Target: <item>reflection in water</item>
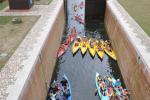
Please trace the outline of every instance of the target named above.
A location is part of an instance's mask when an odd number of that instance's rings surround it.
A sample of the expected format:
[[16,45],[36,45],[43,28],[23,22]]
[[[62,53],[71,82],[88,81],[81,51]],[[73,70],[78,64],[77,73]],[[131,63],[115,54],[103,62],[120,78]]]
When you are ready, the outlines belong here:
[[[95,72],[99,72],[101,76],[112,75],[116,78],[120,78],[121,76],[117,63],[106,55],[106,53],[103,59],[104,60],[100,60],[96,54],[94,58],[94,59],[90,56],[89,52],[86,52],[85,56],[83,58],[80,51],[77,52],[75,56],[74,57],[71,51],[71,46],[70,46],[67,51],[62,57],[57,60],[56,69],[56,70],[54,73],[54,77],[53,79],[60,81],[64,73],[66,74],[69,79],[71,84],[72,94],[73,100],[99,100],[98,96],[94,96],[94,92],[96,88],[95,85]],[[97,38],[108,39],[105,31],[103,23],[97,23],[96,25],[95,21],[92,25],[91,23],[91,27],[86,29],[87,30],[86,35],[89,37]],[[92,32],[95,31],[95,33]],[[92,29],[94,30],[91,30]]]

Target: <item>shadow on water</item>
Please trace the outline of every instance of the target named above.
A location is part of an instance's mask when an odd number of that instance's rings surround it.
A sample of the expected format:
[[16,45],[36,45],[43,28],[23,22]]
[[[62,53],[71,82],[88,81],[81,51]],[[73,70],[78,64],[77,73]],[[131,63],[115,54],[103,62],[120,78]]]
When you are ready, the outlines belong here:
[[[72,93],[73,100],[99,100],[99,98],[98,96],[94,96],[95,88],[96,90],[95,83],[95,72],[99,72],[101,76],[112,75],[116,78],[121,78],[121,76],[119,68],[117,62],[113,60],[110,58],[105,54],[103,60],[99,59],[97,55],[95,55],[94,59],[90,56],[89,52],[85,52],[87,53],[83,56],[82,56],[80,51],[79,51],[74,55],[72,54],[71,49],[71,44],[70,46],[64,55],[60,58],[57,61],[54,74],[53,75],[53,79],[60,81],[61,77],[62,79],[63,74],[66,74],[69,80],[70,80]],[[89,29],[87,26],[87,34],[85,34],[89,37],[97,38],[98,39],[100,38],[105,40],[108,39],[104,26],[104,23],[97,23],[97,21],[95,21],[89,25]],[[96,33],[93,34],[94,30]]]

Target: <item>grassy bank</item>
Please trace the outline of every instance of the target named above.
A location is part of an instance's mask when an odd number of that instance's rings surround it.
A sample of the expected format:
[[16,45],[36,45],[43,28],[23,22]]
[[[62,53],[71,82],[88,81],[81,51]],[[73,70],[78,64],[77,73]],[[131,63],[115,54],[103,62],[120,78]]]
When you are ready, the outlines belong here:
[[8,1],[6,0],[0,3],[0,10],[1,10],[8,6]]
[[12,22],[12,18],[15,18],[11,16],[0,16],[0,69],[2,68],[9,59],[11,56],[15,51],[25,37],[29,31],[35,23],[39,17],[37,16],[25,16],[21,17],[22,21],[22,23],[18,24],[13,24]]
[[129,13],[137,22],[144,30],[150,37],[150,1],[148,0],[118,0],[119,2]]

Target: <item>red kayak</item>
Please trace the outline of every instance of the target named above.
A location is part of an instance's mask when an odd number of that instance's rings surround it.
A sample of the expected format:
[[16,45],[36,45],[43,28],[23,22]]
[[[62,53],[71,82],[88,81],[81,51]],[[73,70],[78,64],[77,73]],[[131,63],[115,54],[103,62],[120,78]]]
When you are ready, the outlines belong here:
[[69,35],[70,42],[73,42],[75,38],[77,33],[75,28],[76,27],[72,28],[71,33],[70,37]]
[[80,9],[83,9],[84,7],[84,2],[82,1],[79,6],[80,6]]
[[84,20],[82,20],[82,18],[80,16],[76,15],[75,18],[75,20],[82,24],[85,24]]
[[70,39],[66,39],[68,40],[65,40],[63,44],[62,43],[57,53],[57,56],[58,58],[63,55],[66,51],[70,43]]
[[61,45],[57,53],[57,56],[58,58],[63,55],[66,51],[71,42],[73,42],[75,38],[77,33],[75,27],[73,27],[71,31],[71,35],[68,37],[69,38],[65,40]]

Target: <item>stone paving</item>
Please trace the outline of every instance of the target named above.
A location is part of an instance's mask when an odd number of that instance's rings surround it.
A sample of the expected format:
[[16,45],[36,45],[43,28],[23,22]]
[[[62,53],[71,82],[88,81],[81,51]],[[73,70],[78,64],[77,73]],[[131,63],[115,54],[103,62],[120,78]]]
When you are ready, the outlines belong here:
[[[21,87],[20,83],[22,83],[26,80],[23,80],[24,78],[20,76],[18,76],[19,71],[24,69],[29,70],[31,70],[29,66],[29,65],[32,66],[34,61],[39,53],[42,45],[45,40],[47,36],[47,34],[43,34],[46,30],[48,34],[48,30],[46,27],[52,23],[49,23],[49,21],[53,19],[54,16],[52,16],[54,12],[57,8],[57,6],[61,0],[54,0],[48,5],[34,5],[30,10],[24,11],[16,11],[10,12],[12,11],[7,11],[8,9],[8,7],[4,9],[0,12],[0,16],[26,16],[37,15],[41,15],[41,16],[37,22],[29,32],[18,48],[12,56],[7,63],[2,69],[0,73],[0,100],[7,100],[5,99],[15,100],[11,97],[13,97],[15,93],[16,98],[17,97],[22,88],[19,87]],[[17,90],[16,88],[12,88],[14,85],[18,79],[22,79],[19,84],[14,86],[17,86]],[[13,94],[13,96],[8,96],[11,94]],[[51,15],[51,19],[50,17]],[[27,75],[26,77],[28,77]]]

